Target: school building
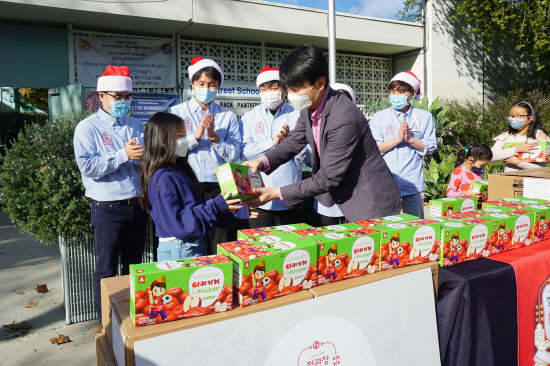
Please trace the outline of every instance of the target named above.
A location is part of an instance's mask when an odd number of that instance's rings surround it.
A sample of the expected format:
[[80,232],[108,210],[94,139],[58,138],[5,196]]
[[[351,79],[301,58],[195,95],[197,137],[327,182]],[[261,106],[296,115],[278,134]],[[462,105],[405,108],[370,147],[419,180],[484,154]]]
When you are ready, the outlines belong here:
[[[147,82],[147,76],[133,75],[144,79],[138,85],[138,91],[150,93],[178,93],[184,100],[190,96],[187,71],[191,58],[199,56],[216,60],[224,70],[226,93],[219,93],[218,102],[239,115],[259,102],[255,84],[256,75],[264,65],[277,66],[290,49],[304,43],[311,43],[328,52],[327,11],[256,0],[167,0],[160,1],[140,0],[101,1],[69,0],[0,0],[0,47],[3,55],[0,59],[0,87],[24,87],[59,88],[75,84],[83,84],[87,93],[94,90],[94,76],[85,68],[103,55],[85,54],[91,43],[102,45],[124,42],[139,45],[155,42],[162,44],[162,52],[175,55],[163,70],[164,83]],[[397,72],[411,70],[421,79],[423,91],[430,101],[438,96],[450,98],[480,98],[501,90],[514,80],[510,77],[493,79],[493,72],[498,68],[500,75],[513,75],[513,65],[506,69],[508,61],[504,55],[484,53],[479,41],[464,34],[461,23],[449,19],[455,1],[427,0],[424,21],[417,24],[342,13],[336,13],[337,81],[348,84],[355,90],[358,104],[364,104],[368,99],[386,98],[389,79]],[[140,63],[137,53],[114,59]]]

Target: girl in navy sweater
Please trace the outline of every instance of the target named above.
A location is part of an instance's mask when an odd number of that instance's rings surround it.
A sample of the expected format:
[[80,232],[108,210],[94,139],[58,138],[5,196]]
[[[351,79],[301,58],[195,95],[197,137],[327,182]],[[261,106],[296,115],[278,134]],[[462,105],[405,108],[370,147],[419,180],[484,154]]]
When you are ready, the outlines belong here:
[[240,204],[240,200],[223,200],[224,191],[216,197],[207,201],[203,199],[202,188],[186,159],[188,142],[185,138],[186,133],[184,121],[179,117],[170,113],[156,112],[147,122],[144,137],[144,150],[141,173],[141,181],[142,191],[141,204],[151,215],[155,223],[159,244],[157,255],[158,261],[172,260],[205,255],[206,249],[205,235],[214,226],[226,229],[237,224],[239,219],[254,218],[255,213],[251,213],[246,205]]

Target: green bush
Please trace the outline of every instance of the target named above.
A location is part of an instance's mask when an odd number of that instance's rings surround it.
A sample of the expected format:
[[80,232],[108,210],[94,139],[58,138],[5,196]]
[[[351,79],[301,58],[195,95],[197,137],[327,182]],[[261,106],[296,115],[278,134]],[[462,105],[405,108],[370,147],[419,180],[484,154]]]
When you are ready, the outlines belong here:
[[70,239],[90,235],[90,202],[84,195],[84,189],[74,155],[73,146],[73,136],[76,125],[86,116],[67,114],[58,119],[41,125],[35,124],[26,128],[17,141],[1,160],[0,177],[0,199],[3,209],[21,230],[48,244],[53,244],[59,236]]
[[500,134],[507,129],[507,122],[509,111],[512,105],[518,101],[526,99],[530,99],[534,104],[540,113],[543,124],[545,127],[550,125],[550,97],[543,91],[539,89],[533,90],[529,90],[522,88],[518,88],[503,94],[496,94],[493,99],[484,106],[482,100],[469,100],[457,102],[449,102],[450,109],[448,113],[449,119],[458,123],[449,129],[442,142],[445,145],[460,149],[467,145],[471,145],[477,143],[483,143],[492,147],[494,143],[493,138]]
[[456,155],[447,147],[441,147],[431,158],[430,156],[429,166],[424,168],[424,174],[426,182],[425,197],[425,201],[446,197],[446,192],[452,173],[455,168]]

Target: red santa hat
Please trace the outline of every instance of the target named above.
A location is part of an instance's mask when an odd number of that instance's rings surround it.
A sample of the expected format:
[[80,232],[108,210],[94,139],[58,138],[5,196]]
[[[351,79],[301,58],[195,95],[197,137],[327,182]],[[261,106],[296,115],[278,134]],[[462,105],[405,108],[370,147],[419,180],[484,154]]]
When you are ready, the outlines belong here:
[[416,93],[415,100],[419,101],[423,101],[424,96],[420,91],[420,86],[421,82],[412,71],[409,71],[405,72],[401,72],[395,75],[390,81],[390,83],[394,81],[401,81],[406,83],[412,86]]
[[355,95],[353,89],[349,86],[345,84],[339,83],[333,83],[335,84],[331,84],[330,87],[335,90],[343,90],[349,93],[352,98],[352,102],[355,103]]
[[127,66],[123,66],[119,67],[108,65],[103,75],[98,78],[97,91],[100,92],[121,92],[125,91],[132,92],[133,90],[132,85],[132,81],[130,77],[129,69]]
[[188,69],[189,74],[189,78],[192,82],[193,75],[194,75],[199,71],[204,68],[208,67],[212,67],[216,69],[220,74],[221,76],[221,80],[220,85],[223,83],[224,79],[224,75],[219,65],[214,61],[210,59],[206,59],[198,57],[191,60],[191,64]]
[[280,79],[279,72],[279,68],[274,68],[267,66],[265,66],[260,72],[258,75],[256,83],[258,88],[262,84],[266,82],[273,81],[277,80],[278,82]]

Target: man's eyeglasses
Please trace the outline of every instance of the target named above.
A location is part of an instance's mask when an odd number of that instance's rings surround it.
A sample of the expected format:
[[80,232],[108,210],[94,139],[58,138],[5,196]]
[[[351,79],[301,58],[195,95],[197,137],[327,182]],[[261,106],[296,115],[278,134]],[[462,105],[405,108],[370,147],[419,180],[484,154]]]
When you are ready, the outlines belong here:
[[117,94],[113,95],[106,92],[103,93],[107,95],[108,95],[115,99],[117,101],[121,101],[123,100],[130,101],[133,99],[133,95],[131,94],[127,94],[129,95],[124,96],[120,94]]

